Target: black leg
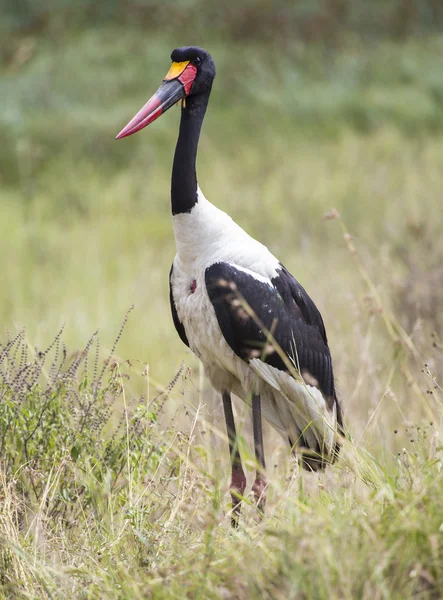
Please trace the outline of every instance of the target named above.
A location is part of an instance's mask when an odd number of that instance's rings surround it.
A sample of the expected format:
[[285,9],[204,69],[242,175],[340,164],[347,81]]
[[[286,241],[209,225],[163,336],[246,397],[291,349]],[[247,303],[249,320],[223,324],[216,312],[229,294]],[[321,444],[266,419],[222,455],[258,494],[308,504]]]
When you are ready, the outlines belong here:
[[229,447],[231,459],[232,469],[231,486],[230,484],[232,503],[232,510],[231,525],[237,529],[238,523],[241,506],[241,497],[243,496],[246,485],[246,478],[242,467],[240,454],[238,448],[234,418],[230,393],[225,391],[222,395],[224,411],[229,442]]
[[265,474],[265,461],[262,429],[261,406],[261,400],[259,395],[252,395],[253,428],[255,455],[257,462],[257,468],[255,481],[252,488],[259,511],[263,514],[266,501],[266,488],[267,484]]

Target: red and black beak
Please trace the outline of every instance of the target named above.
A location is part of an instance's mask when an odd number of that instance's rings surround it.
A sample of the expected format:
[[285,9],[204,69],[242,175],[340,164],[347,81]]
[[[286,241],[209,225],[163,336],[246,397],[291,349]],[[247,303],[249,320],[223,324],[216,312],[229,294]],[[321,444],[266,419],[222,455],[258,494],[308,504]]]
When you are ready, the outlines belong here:
[[183,62],[174,62],[157,91],[144,106],[122,130],[115,138],[120,139],[136,133],[154,121],[176,103],[186,97],[189,93],[197,73],[197,68],[188,61]]

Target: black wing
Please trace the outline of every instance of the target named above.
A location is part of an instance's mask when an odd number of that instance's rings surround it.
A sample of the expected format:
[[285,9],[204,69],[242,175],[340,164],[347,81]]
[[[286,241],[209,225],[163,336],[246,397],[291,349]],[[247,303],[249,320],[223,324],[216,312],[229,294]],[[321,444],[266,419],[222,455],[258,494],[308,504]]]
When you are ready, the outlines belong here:
[[[328,400],[335,398],[335,392],[331,358],[324,325],[320,313],[304,289],[282,265],[277,274],[269,284],[227,263],[217,263],[206,269],[205,280],[209,297],[213,305],[220,328],[228,344],[237,355],[247,361],[254,357],[258,357],[278,369],[287,371],[287,367],[276,351],[265,352],[269,345],[261,327],[272,332],[275,340],[292,362],[296,364],[305,379],[310,376]],[[242,306],[241,298],[251,308],[256,318],[249,316]]]
[[169,277],[170,299],[170,303],[172,316],[175,327],[178,334],[183,343],[189,347],[189,344],[184,327],[179,319],[176,308],[172,290],[172,285],[171,281],[173,270],[173,264],[170,270]]

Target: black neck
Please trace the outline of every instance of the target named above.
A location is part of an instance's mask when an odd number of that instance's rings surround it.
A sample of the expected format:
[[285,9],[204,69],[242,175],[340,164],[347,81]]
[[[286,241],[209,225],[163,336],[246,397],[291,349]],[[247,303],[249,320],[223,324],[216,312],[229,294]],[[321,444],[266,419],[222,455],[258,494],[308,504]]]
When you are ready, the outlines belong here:
[[179,136],[175,151],[172,174],[171,190],[172,214],[189,213],[198,201],[197,196],[196,157],[201,128],[209,98],[209,92],[186,98],[186,106],[182,108]]

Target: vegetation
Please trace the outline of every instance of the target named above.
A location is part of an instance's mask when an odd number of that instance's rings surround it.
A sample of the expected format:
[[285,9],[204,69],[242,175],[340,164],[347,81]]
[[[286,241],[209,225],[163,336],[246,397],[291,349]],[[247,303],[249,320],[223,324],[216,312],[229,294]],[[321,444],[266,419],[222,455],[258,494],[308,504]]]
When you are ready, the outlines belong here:
[[[166,389],[150,398],[148,370],[116,360],[111,353],[102,367],[99,361],[97,335],[92,336],[84,350],[69,357],[59,332],[48,349],[32,353],[22,331],[1,347],[0,441],[2,457],[0,481],[0,591],[3,598],[47,597],[52,598],[201,598],[305,598],[440,597],[443,590],[441,528],[443,503],[440,452],[436,423],[430,422],[391,432],[408,446],[396,455],[376,448],[379,460],[362,444],[345,441],[340,463],[325,476],[300,474],[295,463],[286,459],[282,447],[274,451],[269,490],[268,516],[261,522],[251,502],[245,507],[239,531],[230,530],[223,470],[217,457],[226,439],[208,418],[203,403],[167,418],[163,410],[169,395],[184,390],[189,374],[182,367]],[[148,384],[147,393],[136,399],[129,394],[131,378],[140,375]],[[438,395],[439,407],[441,390],[428,368],[429,394]],[[250,468],[255,464],[245,442],[241,442]],[[379,419],[374,410],[368,422]]]
[[[442,483],[441,472],[443,279],[441,190],[443,186],[443,79],[437,58],[443,51],[439,2],[375,2],[373,16],[388,10],[379,29],[364,17],[364,2],[350,2],[308,3],[318,8],[308,13],[299,1],[286,13],[287,29],[264,21],[261,1],[232,14],[229,3],[217,3],[219,14],[206,12],[199,1],[174,3],[170,13],[157,2],[131,2],[122,16],[120,3],[68,3],[52,0],[50,11],[28,2],[7,3],[1,25],[0,249],[3,254],[0,350],[0,598],[345,598],[439,598],[443,596]],[[169,176],[179,113],[172,110],[144,133],[116,143],[114,136],[158,86],[168,67],[171,48],[195,41],[211,50],[219,70],[201,140],[198,180],[206,196],[272,249],[310,292],[325,318],[349,434],[338,463],[322,475],[301,474],[271,430],[266,431],[270,486],[267,516],[260,522],[251,502],[245,507],[238,532],[230,531],[227,446],[220,404],[208,389],[196,360],[177,339],[169,314],[167,274],[174,252],[169,210]],[[241,446],[251,473],[254,467],[247,407],[235,405],[243,423]],[[287,3],[277,2],[273,19],[279,19]],[[124,321],[115,344],[112,335]]]

